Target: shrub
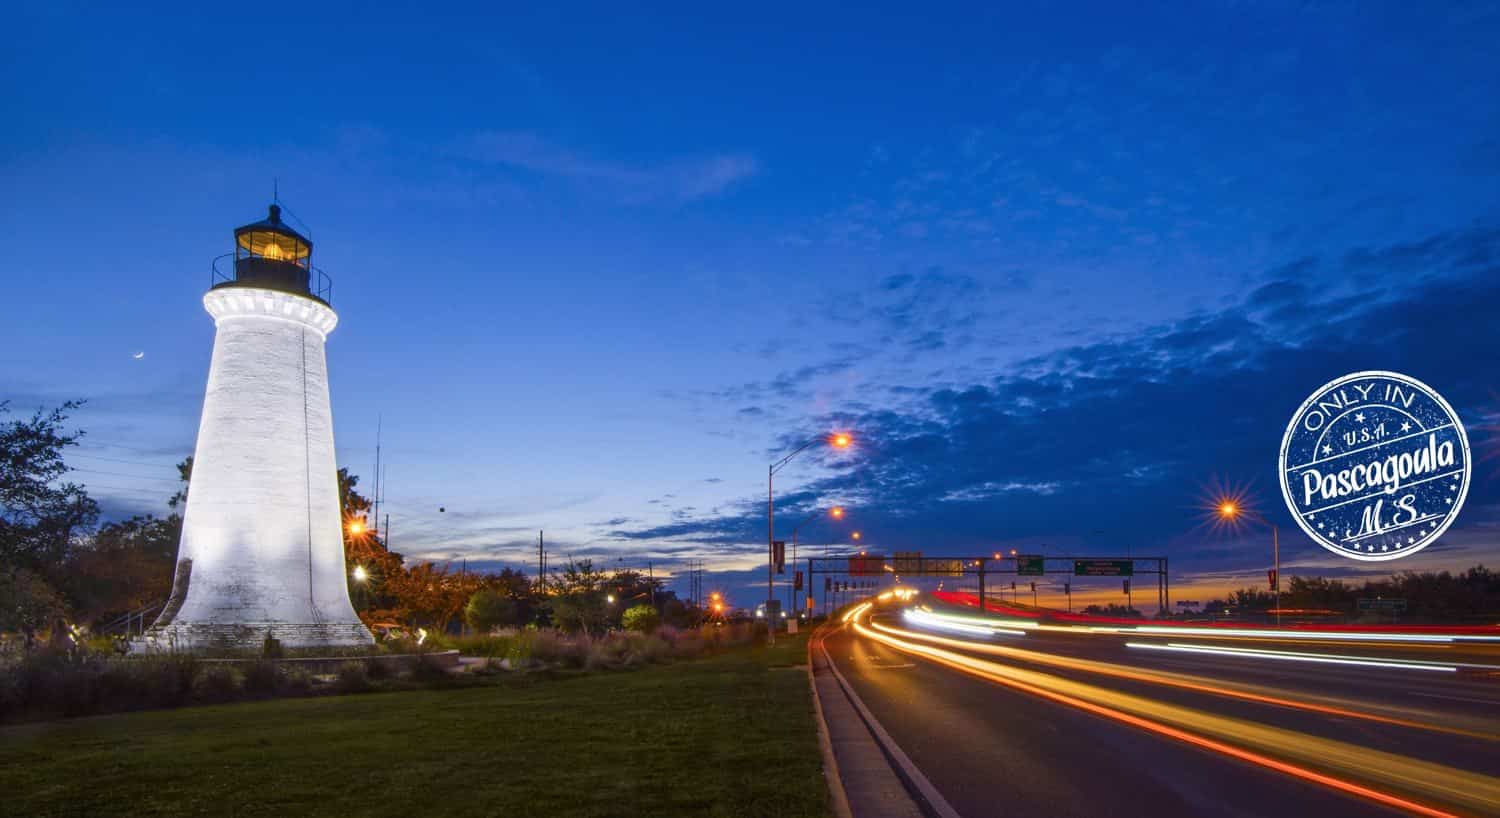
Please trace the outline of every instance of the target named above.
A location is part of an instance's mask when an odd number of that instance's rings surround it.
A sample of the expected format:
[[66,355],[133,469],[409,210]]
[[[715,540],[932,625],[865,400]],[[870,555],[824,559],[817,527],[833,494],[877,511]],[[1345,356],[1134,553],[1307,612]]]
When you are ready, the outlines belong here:
[[644,662],[656,664],[664,663],[670,660],[673,654],[672,645],[657,636],[653,635],[643,639],[638,649],[640,657]]
[[702,635],[698,632],[687,632],[680,635],[670,646],[672,656],[676,658],[693,658],[702,654],[706,650],[707,645]]
[[409,676],[412,681],[429,686],[441,686],[453,683],[453,677],[443,668],[433,661],[419,656],[409,660]]
[[379,659],[369,659],[365,661],[365,674],[367,678],[373,682],[383,681],[389,678],[393,675],[392,670],[388,662],[377,660]]
[[516,637],[514,630],[508,630],[487,635],[443,639],[438,643],[439,647],[459,650],[463,655],[494,658],[505,657],[509,653],[511,644]]
[[243,688],[246,693],[255,696],[268,696],[276,694],[281,686],[282,679],[275,662],[263,659],[247,663],[242,667],[243,675]]
[[241,689],[242,678],[240,673],[232,666],[223,663],[211,664],[199,675],[196,686],[198,698],[211,702],[223,702],[233,700]]
[[371,687],[370,681],[366,673],[366,667],[364,662],[355,662],[351,661],[341,663],[336,670],[334,685],[334,691],[343,694],[359,693],[368,691]]
[[277,683],[280,690],[289,695],[305,695],[313,689],[313,680],[311,674],[303,668],[295,666],[288,666],[277,673]]
[[531,637],[531,657],[539,662],[554,662],[569,668],[580,668],[588,655],[589,638],[581,633],[571,638],[558,630],[537,630]]
[[464,614],[465,622],[479,633],[484,634],[499,626],[516,624],[519,619],[520,609],[516,601],[493,589],[483,589],[472,595],[465,607]]
[[645,633],[652,633],[660,624],[660,615],[652,605],[640,604],[627,609],[622,616],[622,625],[627,630]]
[[511,641],[504,658],[509,661],[511,668],[518,669],[529,667],[533,661],[533,646],[537,630],[527,630],[516,635]]
[[589,640],[583,656],[583,668],[594,669],[628,666],[639,663],[638,656],[632,649],[631,639],[626,635],[612,634],[597,640]]

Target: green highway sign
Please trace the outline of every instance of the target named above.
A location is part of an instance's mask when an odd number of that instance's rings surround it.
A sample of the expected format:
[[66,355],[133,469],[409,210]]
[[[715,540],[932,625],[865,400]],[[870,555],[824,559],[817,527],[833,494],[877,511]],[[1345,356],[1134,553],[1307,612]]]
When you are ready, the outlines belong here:
[[1015,558],[1017,565],[1017,574],[1023,576],[1041,576],[1045,574],[1044,561],[1044,557],[1039,555],[1020,555]]
[[1082,559],[1074,561],[1074,576],[1133,576],[1133,560],[1123,560]]

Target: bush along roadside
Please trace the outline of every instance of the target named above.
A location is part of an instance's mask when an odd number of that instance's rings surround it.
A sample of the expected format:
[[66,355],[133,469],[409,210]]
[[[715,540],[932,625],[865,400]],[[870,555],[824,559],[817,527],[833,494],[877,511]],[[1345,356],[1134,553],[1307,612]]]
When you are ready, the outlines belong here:
[[[110,651],[84,648],[34,650],[0,660],[0,723],[17,722],[282,697],[344,694],[486,684],[498,678],[560,670],[579,673],[624,669],[696,658],[763,641],[764,626],[741,624],[683,629],[661,626],[650,632],[616,631],[598,635],[543,629],[500,630],[484,636],[434,638],[423,645],[385,645],[392,654],[415,648],[411,656],[350,655],[337,665],[324,664],[314,671],[292,659],[207,657],[176,653],[119,656]],[[453,650],[484,661],[468,664],[469,672],[453,673],[432,659],[430,651]]]

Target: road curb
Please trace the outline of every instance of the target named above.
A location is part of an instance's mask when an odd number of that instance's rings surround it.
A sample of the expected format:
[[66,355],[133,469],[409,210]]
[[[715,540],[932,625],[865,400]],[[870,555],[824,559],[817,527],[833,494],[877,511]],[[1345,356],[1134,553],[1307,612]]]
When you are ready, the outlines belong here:
[[[929,818],[960,818],[959,814],[911,760],[878,721],[839,670],[828,652],[823,639],[829,626],[825,623],[809,642],[809,674],[815,673],[817,662],[813,654],[814,646],[822,652],[822,657],[839,689],[872,739],[884,760],[917,811]],[[820,724],[820,735],[827,732],[827,724]],[[818,707],[819,719],[823,720],[823,709],[820,702]],[[818,697],[817,686],[814,682],[815,701]]]
[[814,674],[814,646],[822,647],[821,634],[825,625],[819,627],[808,640],[808,654],[807,677],[812,696],[817,725],[819,744],[823,762],[825,781],[829,789],[834,815],[838,818],[853,818],[851,810],[830,737]]

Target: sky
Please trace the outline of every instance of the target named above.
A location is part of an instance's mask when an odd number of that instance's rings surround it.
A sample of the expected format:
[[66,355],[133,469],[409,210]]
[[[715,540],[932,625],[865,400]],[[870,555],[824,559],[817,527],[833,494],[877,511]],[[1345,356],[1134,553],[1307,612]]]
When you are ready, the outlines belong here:
[[[70,460],[110,517],[164,512],[178,462],[193,448],[214,332],[200,304],[214,257],[232,250],[232,228],[262,218],[273,191],[311,235],[341,320],[328,348],[339,460],[371,485],[379,426],[392,547],[410,557],[529,567],[541,528],[553,555],[679,575],[685,559],[703,559],[714,584],[752,601],[764,576],[766,464],[831,428],[855,434],[848,453],[813,447],[777,475],[780,518],[789,523],[839,502],[851,510],[843,524],[814,517],[798,538],[843,549],[856,529],[874,551],[1166,554],[1182,595],[1262,582],[1269,558],[1266,530],[1214,531],[1200,509],[1217,487],[1238,489],[1281,530],[1283,572],[1346,576],[1500,563],[1500,463],[1493,458],[1500,412],[1500,58],[1495,4],[1206,3],[942,6],[854,12],[803,8],[324,6],[257,14],[193,6],[150,12],[60,2],[16,7],[0,62],[0,235],[7,237],[0,316],[0,395],[18,413],[80,397],[84,442]],[[1319,385],[1361,368],[1402,371],[1438,389],[1467,425],[1478,463],[1466,507],[1442,541],[1398,563],[1364,566],[1328,553],[1298,532],[1278,495],[1276,461],[1281,435],[1296,408]]]

